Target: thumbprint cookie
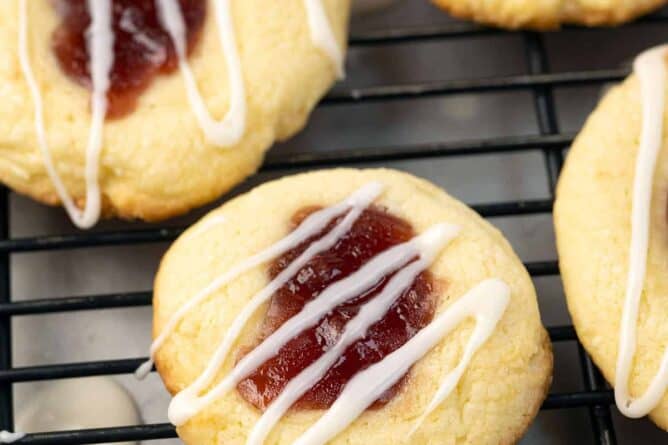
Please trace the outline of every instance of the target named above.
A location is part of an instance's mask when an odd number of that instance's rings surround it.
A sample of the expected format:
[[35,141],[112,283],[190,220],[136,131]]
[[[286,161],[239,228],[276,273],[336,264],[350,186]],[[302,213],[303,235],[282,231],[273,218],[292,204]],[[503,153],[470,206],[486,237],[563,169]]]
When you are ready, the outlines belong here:
[[560,262],[569,309],[580,340],[614,388],[617,406],[624,415],[634,418],[648,415],[660,427],[668,431],[668,151],[666,100],[668,69],[668,45],[646,51],[635,60],[633,75],[608,93],[589,119],[573,145],[559,183],[555,211],[555,222]]
[[77,227],[92,227],[101,214],[131,219],[158,220],[181,213],[216,198],[259,168],[265,152],[275,140],[286,139],[302,128],[309,113],[336,78],[342,76],[350,0],[3,0],[0,4],[0,181],[18,191],[50,205],[62,204]]
[[504,237],[474,212],[428,182],[398,171],[339,169],[298,175],[267,183],[223,205],[183,234],[165,255],[154,284],[154,337],[150,360],[136,371],[140,378],[155,364],[173,398],[167,415],[186,444],[425,444],[429,443],[508,444],[517,442],[539,409],[551,381],[552,355],[549,340],[541,322],[532,281]]
[[472,20],[485,24],[505,28],[516,29],[520,28],[544,30],[559,28],[562,24],[570,24],[590,26],[606,26],[615,25],[630,21],[638,17],[668,4],[668,0],[481,0],[431,0],[437,5],[445,10],[454,17]]

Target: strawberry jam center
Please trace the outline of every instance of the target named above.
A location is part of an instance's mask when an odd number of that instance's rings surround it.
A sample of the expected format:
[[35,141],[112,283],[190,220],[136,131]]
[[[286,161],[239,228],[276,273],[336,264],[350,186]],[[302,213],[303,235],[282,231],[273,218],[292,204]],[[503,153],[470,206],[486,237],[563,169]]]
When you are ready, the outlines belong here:
[[[149,87],[155,76],[172,72],[177,68],[178,62],[173,43],[168,33],[161,24],[155,0],[112,0],[112,20],[114,36],[114,61],[110,77],[110,87],[107,95],[109,104],[107,118],[120,118],[133,111],[140,94]],[[61,68],[67,76],[77,83],[89,89],[92,88],[90,69],[90,55],[87,48],[86,32],[91,23],[91,19],[86,0],[51,0],[62,21],[52,36],[52,49]],[[178,0],[186,27],[186,37],[188,52],[192,50],[199,39],[206,15],[206,0]]]
[[[296,275],[274,294],[261,327],[258,342],[267,337],[330,285],[352,274],[373,257],[393,246],[410,240],[415,234],[409,223],[376,206],[364,211],[348,233],[331,248],[315,256]],[[404,344],[433,319],[436,303],[436,283],[428,271],[417,276],[412,284],[395,302],[383,318],[371,326],[364,337],[352,344],[319,382],[297,401],[294,408],[303,409],[326,409],[332,405],[348,381],[360,371],[381,360]],[[256,407],[263,410],[278,396],[289,381],[314,362],[336,343],[346,325],[358,312],[363,305],[375,297],[384,287],[391,275],[381,279],[369,290],[337,307],[312,327],[291,340],[251,375],[240,383],[237,388],[242,397]],[[323,232],[277,259],[271,266],[269,272],[271,279],[279,274]],[[383,406],[395,396],[406,380],[406,376],[378,399],[372,408]],[[295,225],[316,209],[308,208],[296,213],[293,219]],[[340,218],[324,231],[329,231]]]

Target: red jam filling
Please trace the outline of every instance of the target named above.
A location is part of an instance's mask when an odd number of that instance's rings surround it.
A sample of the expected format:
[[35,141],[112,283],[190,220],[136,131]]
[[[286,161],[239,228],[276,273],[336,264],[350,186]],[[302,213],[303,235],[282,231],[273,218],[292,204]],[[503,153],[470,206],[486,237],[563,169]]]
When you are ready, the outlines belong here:
[[[389,214],[384,209],[371,207],[364,212],[346,235],[332,248],[316,256],[273,296],[261,328],[259,342],[271,334],[287,320],[298,313],[306,303],[316,297],[329,285],[350,275],[373,257],[391,247],[411,239],[415,235],[409,223]],[[320,382],[302,396],[293,408],[306,409],[325,409],[331,406],[349,380],[360,371],[379,361],[405,343],[433,319],[436,303],[436,283],[429,272],[423,272],[416,279],[410,288],[402,294],[382,320],[371,326],[366,336],[350,346]],[[361,307],[380,292],[390,277],[384,277],[370,290],[337,307],[314,327],[303,332],[280,349],[276,356],[266,362],[250,376],[239,384],[237,389],[245,400],[263,410],[279,395],[288,382],[316,360],[336,342],[348,321],[355,316]],[[275,277],[313,242],[314,237],[276,260],[269,269],[270,277]],[[380,397],[372,408],[377,408],[389,402],[405,382],[405,377]],[[316,209],[310,208],[299,212],[294,216],[295,225]]]
[[[110,119],[123,117],[134,110],[139,96],[151,83],[155,76],[172,72],[177,68],[178,62],[172,41],[167,31],[161,25],[156,7],[156,0],[113,0],[114,60],[111,75],[111,84],[108,93],[109,105],[107,115]],[[85,35],[91,20],[86,0],[51,0],[62,21],[52,36],[52,48],[61,68],[72,80],[88,89],[92,88],[89,67],[90,57],[87,48]],[[206,13],[206,0],[179,0],[187,31],[187,47],[190,53],[199,39],[204,22]]]

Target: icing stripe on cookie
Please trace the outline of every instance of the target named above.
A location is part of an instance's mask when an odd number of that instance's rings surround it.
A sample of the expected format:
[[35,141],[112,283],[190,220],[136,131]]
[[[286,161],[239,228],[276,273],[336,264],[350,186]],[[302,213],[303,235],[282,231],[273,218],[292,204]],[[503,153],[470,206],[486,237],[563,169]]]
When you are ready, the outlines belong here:
[[668,53],[668,45],[648,50],[637,58],[634,64],[634,72],[639,78],[642,100],[642,129],[634,175],[631,221],[631,240],[629,254],[629,268],[623,309],[615,379],[615,400],[620,411],[626,416],[635,418],[644,416],[657,406],[668,387],[668,348],[665,352],[656,375],[643,395],[634,399],[629,393],[628,384],[636,348],[638,312],[645,281],[650,231],[650,221],[653,181],[658,156],[663,144],[663,126],[665,110],[666,72],[666,57]]
[[216,121],[209,113],[197,86],[197,82],[187,59],[186,44],[186,28],[182,12],[177,0],[156,0],[163,25],[170,35],[174,45],[178,59],[179,67],[185,83],[188,100],[202,130],[209,141],[213,144],[223,147],[235,145],[240,141],[244,134],[246,126],[246,115],[247,111],[245,87],[240,58],[237,47],[234,25],[231,15],[230,0],[215,0],[215,6],[219,37],[227,67],[230,96],[230,102],[229,109],[222,120]]
[[222,225],[227,222],[227,218],[222,215],[214,215],[208,216],[200,222],[189,231],[186,236],[194,238]]
[[346,386],[335,403],[320,419],[295,441],[293,445],[321,445],[326,443],[346,428],[389,388],[397,382],[410,368],[462,322],[469,318],[475,318],[476,322],[475,328],[466,346],[461,360],[457,366],[444,377],[435,397],[417,423],[416,428],[421,424],[422,420],[446,398],[456,386],[475,353],[487,340],[491,335],[502,316],[510,300],[510,288],[503,282],[495,278],[482,282],[456,301],[432,322],[401,347],[380,362],[358,373]]
[[85,157],[85,171],[86,199],[84,211],[80,211],[68,192],[57,171],[51,155],[46,136],[42,97],[30,63],[28,44],[28,31],[27,0],[20,0],[19,9],[19,56],[21,68],[29,86],[35,109],[35,126],[39,147],[49,176],[63,205],[74,224],[81,228],[90,228],[98,221],[101,209],[101,200],[99,184],[99,169],[104,121],[107,109],[107,92],[110,85],[110,74],[114,58],[113,47],[114,37],[111,21],[111,0],[88,0],[88,7],[91,12],[91,24],[87,33],[87,42],[88,50],[91,55],[91,73],[93,89],[91,100],[92,110],[92,122]]
[[[145,377],[152,368],[155,354],[171,334],[185,314],[204,300],[210,295],[245,272],[275,258],[296,247],[308,239],[323,231],[331,221],[349,211],[348,215],[328,234],[313,244],[285,270],[295,270],[293,265],[297,263],[296,271],[300,268],[321,250],[326,250],[344,234],[365,208],[369,205],[382,193],[383,187],[381,183],[371,182],[360,188],[342,202],[309,215],[294,231],[273,245],[243,261],[215,279],[207,286],[190,299],[173,314],[151,346],[149,360],[140,366],[134,374],[139,378]],[[262,291],[253,298],[243,310],[226,336],[214,359],[225,355],[229,346],[224,346],[229,342],[233,342],[246,320],[265,299],[291,277],[281,273]],[[208,373],[203,373],[193,385],[197,387],[212,376]],[[269,294],[266,289],[273,289]]]
[[340,79],[345,76],[343,51],[337,41],[332,27],[328,18],[323,4],[323,0],[303,0],[306,8],[311,37],[314,44],[325,52],[331,60],[336,70],[337,75]]

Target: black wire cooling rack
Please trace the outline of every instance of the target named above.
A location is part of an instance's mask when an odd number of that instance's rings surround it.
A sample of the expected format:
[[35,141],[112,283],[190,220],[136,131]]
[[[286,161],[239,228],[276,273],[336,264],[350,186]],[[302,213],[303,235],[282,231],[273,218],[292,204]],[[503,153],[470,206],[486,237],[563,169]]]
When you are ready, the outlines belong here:
[[[475,92],[528,91],[532,92],[539,133],[535,135],[364,149],[342,149],[326,153],[300,153],[269,157],[262,171],[286,168],[340,165],[364,162],[539,150],[544,154],[545,171],[550,193],[549,199],[494,202],[472,206],[484,217],[548,214],[552,211],[554,188],[563,162],[564,152],[572,142],[574,135],[560,132],[553,95],[553,88],[564,86],[601,85],[606,82],[619,81],[630,73],[624,68],[588,71],[550,72],[542,33],[521,32],[529,73],[521,75],[367,87],[329,94],[320,106],[388,101]],[[171,228],[20,238],[9,238],[9,190],[0,188],[0,429],[13,430],[13,383],[67,378],[131,373],[146,359],[140,358],[20,367],[12,367],[11,317],[72,311],[151,305],[151,292],[139,292],[45,299],[13,302],[10,287],[10,257],[13,253],[170,241],[176,238],[185,228]],[[602,445],[617,444],[609,407],[614,403],[613,394],[583,348],[578,343],[580,364],[586,391],[550,394],[542,406],[544,410],[584,407],[589,409],[594,443]],[[144,425],[28,434],[19,444],[50,445],[149,440],[176,437],[174,427],[166,423]],[[503,31],[465,23],[449,23],[442,25],[409,27],[379,30],[351,36],[350,46],[371,46],[503,34]],[[526,262],[526,266],[532,277],[557,276],[559,272],[557,261]],[[573,327],[566,325],[547,327],[552,342],[578,342]],[[668,23],[668,11],[643,18],[639,23]]]

